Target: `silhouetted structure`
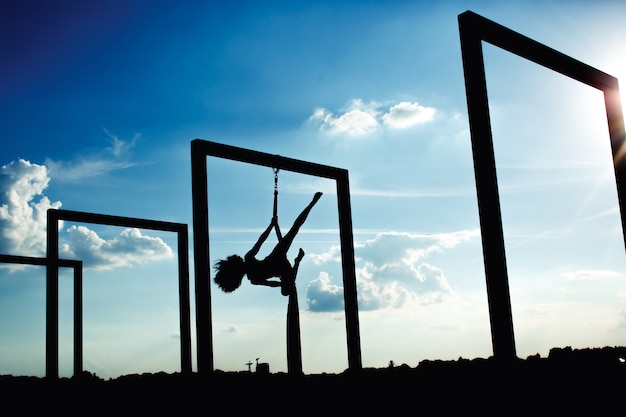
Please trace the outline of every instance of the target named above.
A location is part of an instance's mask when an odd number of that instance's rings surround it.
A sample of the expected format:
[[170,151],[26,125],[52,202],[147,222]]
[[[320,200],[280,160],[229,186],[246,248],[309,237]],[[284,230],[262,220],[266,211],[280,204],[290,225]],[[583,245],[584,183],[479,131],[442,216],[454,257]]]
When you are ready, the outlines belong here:
[[[494,358],[515,362],[516,354],[500,207],[482,49],[484,41],[602,91],[604,95],[624,240],[626,246],[626,157],[626,138],[618,82],[616,78],[474,13],[469,11],[458,15],[459,28],[481,230]],[[352,226],[348,174],[346,170],[196,139],[191,142],[192,184],[198,373],[204,374],[213,371],[213,359],[209,248],[207,166],[207,156],[228,159],[332,179],[336,181],[339,221],[349,370],[362,370]],[[0,255],[0,262],[46,266],[46,377],[58,378],[58,267],[74,268],[74,376],[83,375],[82,338],[82,261],[59,259],[58,221],[62,220],[174,232],[178,234],[180,320],[181,340],[181,368],[183,374],[191,374],[191,347],[190,324],[188,237],[186,224],[63,210],[48,209],[47,230],[47,258]],[[292,290],[289,294],[288,321],[288,340],[299,341],[297,293]],[[556,351],[555,356],[562,364],[572,352]],[[403,367],[396,367],[391,360],[388,369],[404,371]],[[618,368],[619,376],[623,377],[623,368]],[[619,360],[626,360],[621,350]]]
[[257,374],[264,375],[268,375],[270,374],[270,370],[269,363],[265,362],[259,362],[260,358],[256,358],[256,366],[255,371]]
[[[74,316],[73,331],[74,341],[73,348],[73,355],[74,359],[73,364],[73,373],[75,376],[83,374],[83,335],[82,331],[83,327],[82,320],[82,278],[83,266],[82,261],[76,260],[58,259],[58,267],[68,267],[73,269],[73,318]],[[0,255],[0,262],[7,263],[46,266],[48,271],[48,258],[33,257],[10,255]]]
[[[61,220],[124,227],[134,227],[142,229],[158,230],[177,233],[178,239],[178,260],[181,344],[181,372],[186,373],[192,372],[191,357],[191,334],[189,288],[188,235],[187,224],[167,222],[152,220],[64,210],[48,209],[47,214],[46,300],[46,376],[50,378],[58,378],[58,298],[59,284],[58,269],[65,261],[59,260],[58,223]],[[80,314],[82,318],[82,305]]]
[[612,150],[624,239],[626,245],[626,206],[624,202],[626,181],[626,154],[624,123],[617,79],[609,75],[472,12],[466,11],[458,16],[462,55],[478,202],[491,327],[494,357],[506,359],[516,359],[516,352],[512,319],[506,261],[491,128],[482,50],[482,40],[595,88],[603,91]]
[[322,165],[202,140],[196,139],[191,142],[194,254],[194,263],[196,294],[197,362],[198,373],[209,373],[214,370],[213,359],[210,276],[208,215],[207,156],[217,157],[269,167],[275,169],[291,171],[336,180],[342,262],[349,369],[362,369],[361,357],[354,252],[348,174],[347,170]]
[[[312,415],[401,415],[419,406],[442,409],[442,415],[522,415],[561,416],[572,415],[607,416],[618,415],[624,406],[624,391],[626,387],[626,347],[610,347],[578,350],[567,348],[551,350],[547,358],[535,356],[505,364],[493,358],[446,360],[423,360],[416,366],[403,365],[380,368],[364,368],[358,372],[310,374],[297,379],[283,373],[261,374],[246,371],[236,372],[216,371],[208,375],[171,373],[162,372],[124,375],[114,379],[104,380],[88,373],[79,378],[62,378],[51,383],[34,377],[17,377],[0,375],[3,403],[9,408],[27,407],[28,415],[51,415],[51,409],[64,400],[75,406],[66,411],[72,416],[86,411],[75,404],[97,404],[97,412],[103,415],[161,415],[172,412],[176,415],[195,415],[207,405],[207,396],[239,415],[257,415],[264,410],[274,411],[278,403],[298,404]],[[333,401],[324,400],[331,396]]]

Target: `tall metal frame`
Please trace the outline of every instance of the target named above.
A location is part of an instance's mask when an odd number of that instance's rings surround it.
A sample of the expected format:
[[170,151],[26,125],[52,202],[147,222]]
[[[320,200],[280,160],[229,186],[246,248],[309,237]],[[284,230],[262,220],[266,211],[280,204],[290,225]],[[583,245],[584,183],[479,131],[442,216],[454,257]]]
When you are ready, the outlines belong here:
[[196,291],[197,358],[198,373],[208,373],[214,371],[213,354],[209,249],[207,156],[227,159],[336,180],[344,292],[344,300],[349,369],[362,369],[360,344],[354,251],[348,175],[347,170],[241,148],[198,139],[191,142],[194,254],[195,287]]
[[578,81],[600,90],[604,93],[605,105],[614,166],[624,241],[626,245],[626,173],[625,142],[626,136],[618,83],[616,78],[470,11],[458,15],[461,47],[474,165],[487,288],[494,357],[506,359],[516,358],[516,354],[501,216],[488,102],[482,48],[482,41],[486,42]]
[[[181,373],[192,373],[189,277],[188,244],[188,228],[186,224],[127,217],[54,209],[48,209],[47,214],[46,303],[46,378],[58,378],[58,298],[59,284],[58,269],[65,261],[59,259],[58,224],[60,220],[106,225],[165,231],[177,233],[178,241],[179,308],[179,316],[181,339]],[[82,307],[80,313],[82,321]]]

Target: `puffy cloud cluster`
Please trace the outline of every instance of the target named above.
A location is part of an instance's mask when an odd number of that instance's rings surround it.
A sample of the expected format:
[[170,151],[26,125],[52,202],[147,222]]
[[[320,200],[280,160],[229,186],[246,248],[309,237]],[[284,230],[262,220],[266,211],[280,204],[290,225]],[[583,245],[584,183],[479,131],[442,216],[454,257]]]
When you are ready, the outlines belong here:
[[319,129],[331,135],[337,135],[356,138],[366,136],[383,128],[394,129],[405,129],[427,123],[434,119],[436,112],[435,108],[423,106],[416,102],[405,101],[389,106],[376,102],[365,104],[359,99],[354,99],[345,110],[338,114],[323,108],[317,108],[308,120],[319,124]]
[[327,272],[321,272],[318,278],[310,282],[307,288],[307,299],[308,309],[312,311],[336,311],[343,310],[343,288],[337,285],[331,283],[331,279]]
[[151,260],[174,257],[172,249],[160,238],[143,235],[140,230],[133,228],[126,228],[117,236],[109,240],[102,239],[98,234],[84,226],[77,226],[73,225],[67,229],[69,241],[61,246],[60,251],[62,257],[70,259],[81,259],[84,264],[96,269],[111,269],[145,263]]
[[57,209],[61,207],[61,202],[57,201],[53,203],[42,193],[48,186],[50,180],[46,166],[31,163],[22,159],[18,159],[0,168],[0,237],[0,251],[4,254],[27,256],[45,256],[47,213],[49,208]]
[[[359,310],[373,310],[385,308],[398,308],[408,303],[429,304],[438,303],[455,294],[448,282],[442,269],[426,261],[431,254],[443,252],[480,235],[478,230],[429,235],[393,232],[378,233],[374,238],[355,245],[355,256]],[[308,308],[313,311],[343,311],[343,288],[331,283],[331,278],[325,273],[321,273],[319,277],[310,283],[307,289],[307,300]],[[339,261],[339,247],[334,247],[328,253],[311,255],[311,259],[318,264]]]
[[[62,205],[60,201],[52,202],[44,193],[50,182],[49,171],[45,165],[38,165],[22,159],[18,159],[0,168],[0,243],[0,252],[4,254],[25,256],[44,257],[46,252],[47,209],[59,209]],[[102,239],[96,232],[84,226],[72,226],[67,229],[67,240],[60,243],[60,255],[65,258],[82,260],[85,268],[107,269],[143,263],[154,260],[169,258],[173,256],[173,251],[162,239],[143,235],[138,229],[125,229],[117,236],[109,240]],[[59,222],[59,228],[63,228],[63,222]]]
[[383,115],[382,118],[383,123],[393,129],[402,129],[429,122],[434,118],[436,111],[434,108],[422,106],[416,102],[401,102],[389,108],[388,112]]

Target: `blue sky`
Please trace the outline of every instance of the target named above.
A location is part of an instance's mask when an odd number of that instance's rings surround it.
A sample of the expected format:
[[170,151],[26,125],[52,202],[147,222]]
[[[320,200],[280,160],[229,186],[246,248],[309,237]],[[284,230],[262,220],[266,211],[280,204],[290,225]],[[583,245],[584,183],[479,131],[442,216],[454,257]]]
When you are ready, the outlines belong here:
[[[610,74],[625,80],[626,5],[616,1],[422,1],[210,2],[131,2],[11,1],[0,4],[0,131],[2,135],[0,169],[0,254],[45,256],[45,213],[48,207],[184,223],[192,227],[190,141],[198,138],[349,170],[363,367],[385,367],[390,361],[416,366],[421,360],[487,357],[492,354],[485,280],[457,19],[462,11],[473,11]],[[485,61],[518,357],[548,353],[551,347],[594,347],[623,345],[626,341],[626,263],[602,93],[485,44]],[[84,368],[105,378],[134,372],[180,371],[176,237],[169,233],[64,222],[60,234],[61,257],[84,260]],[[348,367],[335,190],[331,181],[283,171],[279,173],[279,218],[284,231],[317,190],[324,192],[294,243],[292,258],[300,246],[307,252],[298,274],[304,372],[340,372]],[[277,290],[244,283],[236,292],[224,294],[211,282],[215,369],[237,371],[258,357],[274,371],[286,371],[285,321],[287,301]],[[248,251],[272,215],[273,171],[268,168],[208,157],[210,261]],[[45,374],[45,268],[5,266],[0,272],[0,373],[39,375]],[[70,271],[60,271],[60,376],[72,374],[72,284]],[[193,362],[195,368],[195,316],[192,291]]]

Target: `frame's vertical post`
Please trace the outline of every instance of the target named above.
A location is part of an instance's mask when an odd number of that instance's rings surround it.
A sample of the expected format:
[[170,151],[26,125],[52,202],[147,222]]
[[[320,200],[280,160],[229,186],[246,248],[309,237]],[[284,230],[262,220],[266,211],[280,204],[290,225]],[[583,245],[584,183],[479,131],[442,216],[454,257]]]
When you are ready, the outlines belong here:
[[74,268],[74,343],[74,376],[80,376],[83,371],[83,300],[82,296],[83,292],[83,279],[82,262],[78,260],[80,267],[78,268]]
[[358,370],[362,369],[360,342],[360,336],[358,312],[356,276],[354,258],[354,249],[352,227],[351,209],[348,176],[348,172],[344,170],[344,175],[336,178],[337,195],[339,218],[340,240],[342,259],[344,294],[344,304],[346,320],[346,324],[348,351],[348,362],[350,370]]
[[47,212],[47,254],[46,277],[46,378],[58,378],[58,292],[59,282],[58,269],[59,265],[58,244],[58,218],[56,210],[50,208]]
[[191,373],[192,369],[190,323],[189,275],[188,236],[188,229],[186,225],[179,227],[178,238],[179,294],[180,316],[181,352],[181,373]]
[[626,197],[626,165],[626,139],[624,122],[618,82],[615,78],[615,85],[611,88],[604,90],[605,105],[606,111],[615,172],[618,198],[625,246],[626,248],[626,202],[623,201]]
[[505,359],[516,358],[516,351],[514,337],[504,242],[493,146],[491,131],[481,39],[477,36],[479,32],[472,15],[460,14],[459,20],[461,47],[474,165],[483,251],[490,318],[493,352],[495,357]]
[[200,144],[196,141],[191,141],[191,148],[193,216],[195,290],[196,296],[196,326],[197,348],[197,368],[199,374],[213,371],[212,328],[211,308],[209,256],[208,227],[208,191],[206,155],[194,149]]

